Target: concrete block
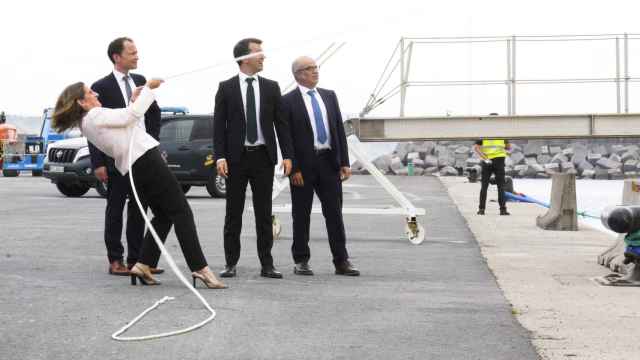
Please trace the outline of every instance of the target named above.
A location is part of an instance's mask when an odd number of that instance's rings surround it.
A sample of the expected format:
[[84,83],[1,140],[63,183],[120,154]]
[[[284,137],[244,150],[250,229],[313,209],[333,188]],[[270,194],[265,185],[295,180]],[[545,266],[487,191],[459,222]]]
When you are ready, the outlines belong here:
[[606,146],[602,145],[594,145],[596,146],[592,146],[590,150],[590,153],[604,155],[602,156],[607,156],[609,155],[609,151]]
[[587,169],[581,172],[581,174],[582,178],[589,179],[594,179],[595,175],[595,170],[591,169]]
[[420,157],[420,156],[419,152],[411,152],[406,155],[407,160],[412,159],[419,159]]
[[574,150],[572,147],[568,147],[560,152],[568,158],[571,158],[574,154]]
[[557,163],[548,163],[543,165],[543,166],[545,170],[550,170],[559,171],[560,169],[560,164],[556,162]]
[[604,169],[614,169],[619,168],[621,167],[621,163],[616,161],[611,160],[606,158],[600,158],[596,163],[597,166]]
[[585,160],[584,160],[578,164],[578,168],[580,171],[589,170],[593,170],[594,168],[594,167],[589,161]]
[[536,157],[525,157],[525,164],[527,165],[531,165],[538,164]]
[[386,174],[390,169],[391,162],[393,157],[389,154],[385,154],[380,156],[373,161],[373,164],[384,174]]
[[511,153],[521,152],[524,150],[520,146],[514,143],[510,143],[510,149]]
[[517,165],[521,164],[524,160],[525,158],[524,154],[521,152],[517,152],[515,153],[511,153],[510,157],[515,167],[515,165]]
[[592,165],[595,165],[602,157],[603,156],[599,153],[589,153],[586,158]]
[[568,161],[560,164],[561,170],[564,172],[570,169],[574,169],[575,171],[575,167],[573,163],[569,161]]
[[634,151],[627,151],[621,155],[621,160],[622,162],[626,162],[630,160],[637,160],[640,158],[638,152]]
[[540,154],[544,154],[549,155],[550,153],[549,146],[547,145],[541,145],[540,148]]
[[611,150],[611,154],[615,154],[619,155],[623,154],[626,150],[624,145],[618,144],[614,144],[610,147]]
[[614,168],[616,169],[611,169],[607,170],[608,174],[608,178],[612,180],[617,180],[624,179],[624,175],[621,169],[619,168]]
[[553,174],[552,179],[551,202],[550,207],[546,214],[537,217],[536,221],[536,225],[541,228],[546,230],[567,231],[578,231],[575,174]]
[[438,167],[429,167],[425,168],[423,175],[431,175],[437,173],[438,173],[439,169]]
[[568,158],[560,152],[555,154],[551,160],[552,163],[558,163],[558,164],[569,161],[568,160]]
[[620,163],[622,163],[623,162],[621,156],[617,154],[611,154],[608,159],[615,162]]
[[562,148],[559,146],[550,146],[549,149],[549,154],[553,156],[557,154],[562,152]]
[[541,150],[542,143],[540,141],[534,140],[530,140],[524,147],[523,152],[525,156],[529,157],[534,156],[532,157],[536,157],[542,153]]
[[542,154],[537,156],[537,163],[544,164],[545,164],[551,161],[552,157],[550,155],[546,154]]
[[394,174],[397,174],[399,170],[405,167],[400,157],[394,156],[396,157],[393,157],[389,166],[389,167]]
[[451,166],[446,166],[440,170],[440,175],[443,176],[458,176],[459,174],[458,170]]
[[395,175],[402,176],[407,176],[408,174],[408,169],[407,167],[403,167],[399,169],[393,171]]
[[607,180],[609,179],[608,170],[603,168],[595,168],[595,173],[594,178],[598,180]]
[[412,164],[413,162],[414,169],[418,169],[419,167],[422,171],[424,168],[424,160],[418,158],[416,159],[412,159]]
[[432,155],[428,155],[425,157],[424,164],[425,169],[430,167],[434,167],[437,169],[439,165],[437,157]]
[[573,156],[571,157],[571,161],[576,165],[585,160],[588,153],[586,146],[585,146],[581,144],[575,144],[572,146],[573,152]]
[[468,158],[465,162],[465,166],[468,167],[472,167],[476,165],[480,165],[481,161],[479,158],[475,158],[475,157],[473,158]]
[[639,161],[634,159],[632,159],[624,162],[623,167],[623,169],[622,167],[624,173],[633,172],[637,171]]

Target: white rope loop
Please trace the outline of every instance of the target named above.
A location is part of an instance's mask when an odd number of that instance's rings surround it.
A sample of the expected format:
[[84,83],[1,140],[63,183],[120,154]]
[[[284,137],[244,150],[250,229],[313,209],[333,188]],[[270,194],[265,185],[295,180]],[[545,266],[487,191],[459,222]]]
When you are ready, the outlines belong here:
[[132,164],[133,132],[142,130],[136,126],[133,126],[129,145],[130,146],[128,155],[129,159],[129,178],[135,200],[145,222],[164,258],[173,272],[179,279],[202,303],[211,314],[208,318],[201,322],[184,329],[145,336],[129,337],[122,337],[120,336],[141,319],[148,313],[167,301],[175,298],[166,296],[144,311],[126,325],[111,335],[112,339],[119,341],[138,341],[155,339],[182,334],[198,329],[213,320],[216,316],[216,312],[204,298],[189,282],[179,269],[171,255],[160,240],[145,211],[140,201],[138,193],[133,180]]

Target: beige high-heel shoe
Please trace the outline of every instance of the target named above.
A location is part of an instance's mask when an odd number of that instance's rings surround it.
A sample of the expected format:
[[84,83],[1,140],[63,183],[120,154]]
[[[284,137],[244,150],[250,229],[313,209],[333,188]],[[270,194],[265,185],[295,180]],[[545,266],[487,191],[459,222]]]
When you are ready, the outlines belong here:
[[207,267],[199,271],[192,273],[193,287],[196,288],[196,279],[200,279],[209,289],[224,289],[228,287],[219,280],[216,277],[210,270],[208,267]]
[[137,285],[137,280],[138,278],[143,285],[160,285],[160,282],[154,279],[151,273],[149,266],[140,263],[136,263],[130,270],[131,280],[131,285]]

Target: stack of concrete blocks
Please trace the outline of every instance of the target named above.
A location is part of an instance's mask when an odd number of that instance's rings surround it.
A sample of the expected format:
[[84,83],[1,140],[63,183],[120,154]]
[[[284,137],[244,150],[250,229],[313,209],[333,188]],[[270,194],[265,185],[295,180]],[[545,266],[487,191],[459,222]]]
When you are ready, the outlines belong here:
[[[612,179],[635,178],[640,174],[640,149],[637,139],[623,139],[563,140],[512,140],[512,150],[505,162],[507,175],[516,178],[548,178],[557,173],[574,174],[577,178],[590,179]],[[372,161],[383,173],[393,175],[407,175],[409,162],[413,164],[413,175],[429,175],[452,176],[462,175],[471,169],[481,170],[480,160],[473,150],[474,141],[463,141],[457,142],[449,141],[399,142],[392,154],[385,154]],[[352,167],[354,173],[367,173],[357,161]]]

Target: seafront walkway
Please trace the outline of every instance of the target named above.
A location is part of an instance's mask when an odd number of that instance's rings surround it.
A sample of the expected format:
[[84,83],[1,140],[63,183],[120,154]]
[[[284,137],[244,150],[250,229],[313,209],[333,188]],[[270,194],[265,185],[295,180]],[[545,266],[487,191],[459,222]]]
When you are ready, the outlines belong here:
[[[517,319],[531,334],[532,342],[543,358],[555,360],[566,359],[613,360],[640,358],[640,345],[631,335],[637,333],[639,316],[640,292],[638,288],[610,287],[599,285],[591,279],[611,273],[608,269],[597,264],[597,256],[613,244],[615,238],[580,223],[578,232],[543,231],[535,226],[536,216],[546,213],[546,209],[533,204],[509,203],[510,217],[499,217],[497,203],[488,203],[486,216],[476,216],[479,183],[471,184],[464,178],[440,178],[465,220],[478,243],[491,271],[495,276]],[[492,185],[488,198],[497,199],[497,193]]]

